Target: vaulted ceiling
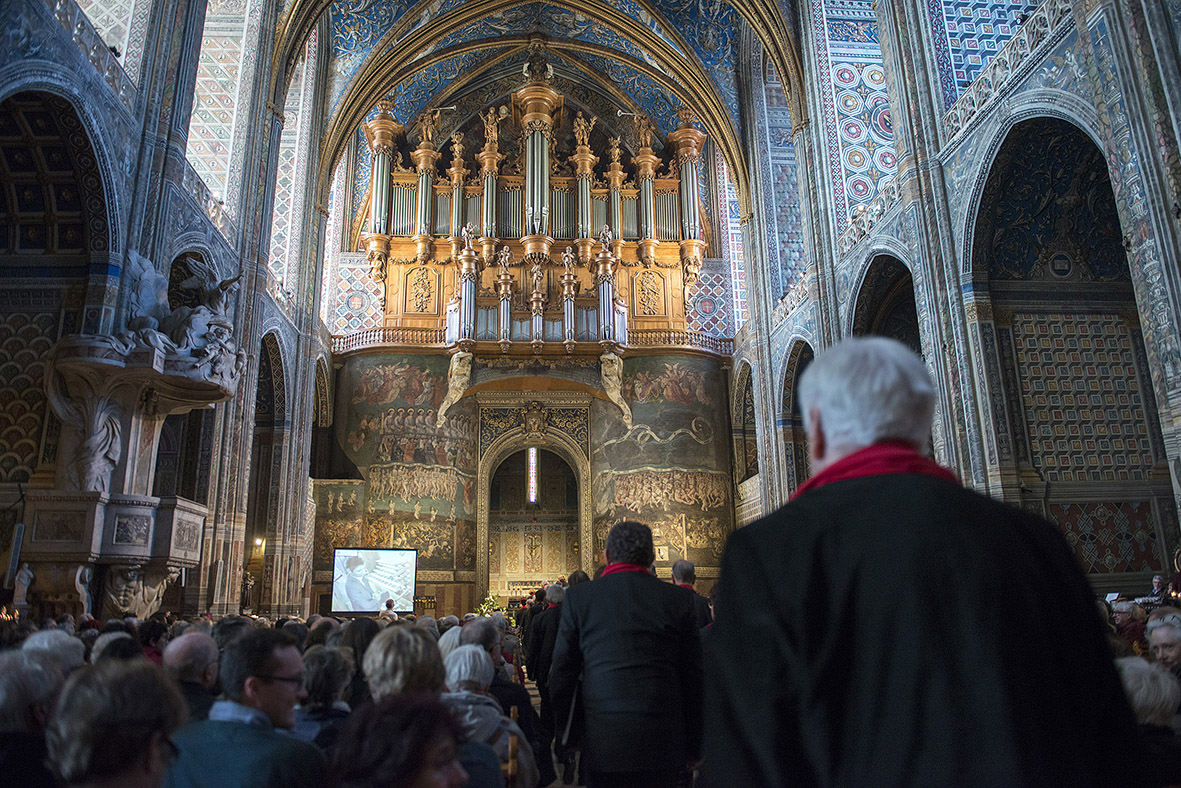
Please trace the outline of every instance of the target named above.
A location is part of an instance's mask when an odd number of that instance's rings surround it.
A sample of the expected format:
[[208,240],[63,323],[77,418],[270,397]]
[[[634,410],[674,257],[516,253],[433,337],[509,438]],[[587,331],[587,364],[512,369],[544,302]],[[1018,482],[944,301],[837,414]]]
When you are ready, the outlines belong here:
[[[613,126],[629,149],[630,124],[618,122],[617,113],[643,112],[654,120],[661,138],[676,127],[675,112],[683,106],[692,109],[734,173],[740,203],[747,204],[745,157],[741,145],[737,71],[741,33],[750,26],[782,73],[790,96],[800,71],[782,0],[617,0],[530,2],[516,0],[291,0],[281,19],[273,87],[277,96],[311,29],[327,13],[332,57],[328,116],[318,177],[323,194],[332,169],[379,98],[392,97],[395,117],[409,129],[422,110],[454,105],[457,109],[445,119],[452,128],[466,127],[481,108],[503,102],[522,83],[521,66],[529,46],[543,46],[556,78],[579,107],[600,116],[605,128]],[[796,109],[795,122],[804,122],[802,109]]]

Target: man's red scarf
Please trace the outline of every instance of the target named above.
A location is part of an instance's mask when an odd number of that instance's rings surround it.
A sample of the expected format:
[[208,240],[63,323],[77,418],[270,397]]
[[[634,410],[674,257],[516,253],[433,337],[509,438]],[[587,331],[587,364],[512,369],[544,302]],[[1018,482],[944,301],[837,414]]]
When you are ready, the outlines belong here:
[[683,583],[677,583],[676,586],[684,588],[694,592],[694,584]]
[[808,491],[836,482],[870,476],[894,474],[916,474],[932,476],[958,484],[959,480],[955,474],[919,453],[909,443],[888,440],[877,443],[859,450],[841,459],[811,478],[797,489],[791,497],[793,500]]
[[600,577],[604,577],[614,573],[632,572],[645,574],[649,574],[649,567],[632,563],[616,562],[607,564]]

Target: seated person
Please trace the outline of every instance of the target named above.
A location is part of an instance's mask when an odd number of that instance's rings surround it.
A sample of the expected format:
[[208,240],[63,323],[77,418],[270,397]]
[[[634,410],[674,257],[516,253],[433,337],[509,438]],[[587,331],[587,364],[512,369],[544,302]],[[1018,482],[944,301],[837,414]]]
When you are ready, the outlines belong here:
[[327,751],[334,745],[341,726],[350,715],[350,706],[342,699],[352,680],[355,670],[352,651],[344,648],[314,645],[303,654],[305,684],[307,696],[296,709],[296,723],[292,733],[296,738],[313,743]]
[[159,668],[145,660],[113,660],[77,671],[67,682],[47,728],[48,762],[64,785],[122,788],[160,788],[165,778],[175,750],[170,737],[184,721],[186,712],[183,698]]
[[474,645],[465,645],[453,650],[444,661],[449,692],[442,696],[443,701],[454,711],[470,740],[486,742],[493,747],[502,762],[508,761],[510,736],[516,736],[518,744],[518,785],[522,788],[533,788],[539,784],[540,776],[529,742],[517,724],[505,716],[499,704],[488,692],[494,673],[492,659],[484,649]]
[[1139,785],[1150,786],[1174,786],[1181,777],[1181,739],[1172,728],[1175,713],[1181,701],[1181,686],[1176,677],[1159,665],[1154,665],[1139,657],[1129,657],[1116,660],[1121,679],[1141,731],[1141,752],[1138,761],[1142,768]]
[[409,693],[386,696],[360,709],[344,727],[333,763],[339,788],[416,788],[429,785],[435,788],[460,788],[468,784],[468,776],[457,758],[457,749],[462,731],[446,706],[430,694]]

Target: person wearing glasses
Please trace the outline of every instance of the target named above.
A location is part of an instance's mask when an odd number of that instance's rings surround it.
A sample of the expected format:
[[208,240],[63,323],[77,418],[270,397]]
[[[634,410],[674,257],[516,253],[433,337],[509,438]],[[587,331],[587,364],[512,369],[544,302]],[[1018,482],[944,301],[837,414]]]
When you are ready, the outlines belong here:
[[182,697],[160,668],[144,660],[116,660],[78,670],[67,681],[46,730],[48,762],[64,786],[117,786],[121,788],[160,788],[176,751],[170,737],[185,719],[185,705]]
[[219,674],[225,698],[214,703],[207,719],[182,728],[173,738],[180,752],[169,773],[166,785],[172,788],[318,788],[328,783],[326,759],[317,747],[285,733],[295,726],[295,705],[306,696],[303,662],[294,637],[278,629],[252,629],[230,643],[222,655]]

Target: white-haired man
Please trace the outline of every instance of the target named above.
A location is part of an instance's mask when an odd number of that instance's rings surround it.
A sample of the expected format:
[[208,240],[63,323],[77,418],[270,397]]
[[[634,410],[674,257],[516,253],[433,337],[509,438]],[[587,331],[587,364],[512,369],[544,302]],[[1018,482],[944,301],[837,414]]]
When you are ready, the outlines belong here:
[[[896,341],[874,337],[847,340],[818,355],[801,378],[799,392],[814,475],[781,510],[731,535],[723,561],[714,627],[707,641],[706,749],[701,784],[756,786],[1066,786],[1123,784],[1132,770],[1136,726],[1116,674],[1087,582],[1061,535],[1045,521],[962,488],[952,474],[926,457],[936,394],[921,359]],[[1034,628],[1013,626],[1011,609],[1053,610]]]
[[1175,674],[1181,673],[1181,615],[1174,613],[1168,613],[1149,622],[1147,626],[1147,634],[1152,654],[1158,663]]

